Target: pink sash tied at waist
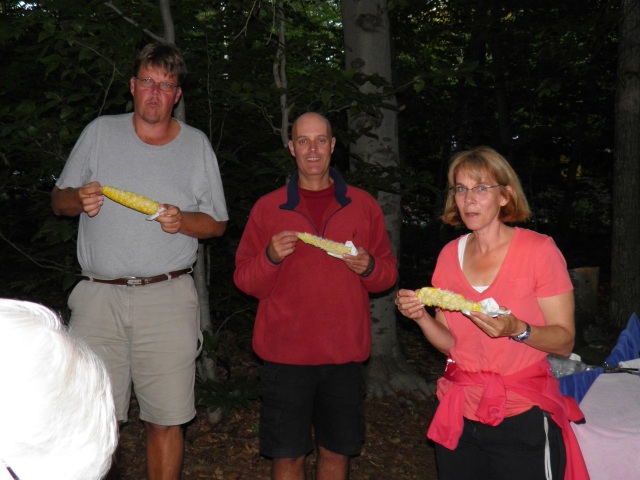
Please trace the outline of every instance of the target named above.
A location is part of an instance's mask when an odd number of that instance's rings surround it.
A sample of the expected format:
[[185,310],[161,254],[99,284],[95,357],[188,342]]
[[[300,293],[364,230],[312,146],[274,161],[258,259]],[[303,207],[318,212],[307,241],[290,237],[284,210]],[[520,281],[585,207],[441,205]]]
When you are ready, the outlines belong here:
[[475,413],[479,421],[490,426],[498,426],[504,418],[508,390],[530,400],[533,406],[537,406],[550,414],[553,420],[561,429],[567,455],[567,466],[565,472],[565,480],[588,480],[589,476],[575,435],[568,421],[579,422],[585,419],[574,398],[561,395],[558,382],[551,374],[548,361],[544,360],[514,374],[505,376],[492,372],[470,372],[462,370],[453,362],[448,363],[443,379],[450,381],[451,385],[440,399],[440,403],[427,433],[427,437],[447,448],[452,450],[456,448],[463,429],[463,416],[465,404],[465,396],[464,391],[466,387],[482,385],[484,387],[482,396]]

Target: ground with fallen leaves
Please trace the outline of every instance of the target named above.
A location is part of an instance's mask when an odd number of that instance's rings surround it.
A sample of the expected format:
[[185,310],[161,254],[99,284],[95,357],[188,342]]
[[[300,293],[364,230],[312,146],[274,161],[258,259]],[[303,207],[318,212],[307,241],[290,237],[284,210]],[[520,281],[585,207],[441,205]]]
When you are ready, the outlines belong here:
[[[436,479],[433,448],[424,436],[428,417],[434,407],[432,402],[418,403],[413,407],[397,401],[379,400],[367,402],[367,439],[361,455],[352,461],[351,480]],[[235,411],[218,425],[212,426],[205,420],[204,411],[187,430],[183,480],[208,479],[231,480],[269,480],[270,461],[259,455],[257,434],[258,404],[252,408]],[[124,448],[121,473],[124,480],[144,479],[143,429],[135,424],[130,424],[123,431]],[[312,454],[307,460],[308,478],[314,478],[311,474],[315,464],[315,458]]]

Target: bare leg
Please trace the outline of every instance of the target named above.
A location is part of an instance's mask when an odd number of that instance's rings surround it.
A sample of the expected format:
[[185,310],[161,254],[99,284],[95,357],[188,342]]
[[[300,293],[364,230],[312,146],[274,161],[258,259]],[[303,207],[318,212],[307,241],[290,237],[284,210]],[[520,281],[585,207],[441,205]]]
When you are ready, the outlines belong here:
[[179,480],[182,465],[184,445],[184,441],[182,429],[181,425],[173,426],[161,426],[145,422],[146,435],[147,441],[147,471],[149,480]]
[[295,458],[277,458],[273,459],[272,463],[271,476],[272,480],[305,480],[305,456]]
[[349,471],[350,461],[349,457],[332,452],[322,447],[318,447],[317,470],[317,480],[347,480],[349,476]]

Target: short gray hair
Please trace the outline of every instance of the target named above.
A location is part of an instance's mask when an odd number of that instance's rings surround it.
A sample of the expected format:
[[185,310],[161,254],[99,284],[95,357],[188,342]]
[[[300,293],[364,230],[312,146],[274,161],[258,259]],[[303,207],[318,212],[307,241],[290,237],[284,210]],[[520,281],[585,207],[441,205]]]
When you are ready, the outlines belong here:
[[70,334],[57,315],[47,307],[31,302],[0,298],[0,383],[2,390],[0,397],[0,465],[4,462],[23,480],[97,480],[107,474],[118,437],[110,380],[105,366],[95,353],[82,341]]

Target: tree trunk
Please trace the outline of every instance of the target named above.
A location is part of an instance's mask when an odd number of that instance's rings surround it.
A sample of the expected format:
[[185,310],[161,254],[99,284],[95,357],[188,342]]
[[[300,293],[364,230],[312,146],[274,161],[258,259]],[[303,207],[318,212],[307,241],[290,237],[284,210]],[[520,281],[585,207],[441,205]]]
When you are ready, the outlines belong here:
[[[342,11],[346,68],[357,70],[368,75],[377,74],[391,83],[391,42],[386,0],[342,0]],[[395,290],[371,300],[372,322],[372,352],[368,367],[368,393],[373,396],[380,396],[400,390],[423,394],[432,393],[432,389],[425,381],[416,375],[406,363],[398,344],[396,332],[396,311],[394,301]],[[366,162],[385,167],[399,165],[396,100],[394,95],[388,95],[384,102],[391,108],[378,108],[374,115],[362,112],[349,116],[349,130],[354,131],[368,130],[369,135],[362,136],[349,146],[351,155],[362,159]],[[401,218],[400,195],[380,191],[377,198],[385,215],[385,221],[395,256],[399,254]],[[381,93],[382,89],[370,83],[366,83],[360,88],[363,93]]]
[[286,71],[286,49],[285,51],[286,38],[284,7],[282,0],[275,5],[276,15],[275,21],[278,32],[278,46],[276,56],[273,62],[273,73],[275,85],[282,92],[280,96],[281,123],[280,130],[280,134],[284,147],[286,148],[289,140],[288,131],[291,108],[288,102],[288,98],[287,93],[288,83]]
[[615,151],[614,170],[611,287],[611,303],[610,307],[611,321],[619,327],[624,327],[633,312],[640,313],[640,249],[636,246],[640,236],[640,197],[638,187],[640,176],[640,65],[640,4],[635,0],[621,0],[620,7],[619,40],[615,124]]
[[588,342],[585,333],[597,328],[600,323],[599,318],[598,307],[599,274],[600,268],[596,267],[582,267],[570,269],[569,274],[574,288],[575,304],[575,327],[576,331],[575,342],[577,346],[581,346]]
[[[206,277],[206,259],[205,250],[206,246],[200,241],[198,245],[197,259],[194,269],[193,276],[196,289],[198,295],[200,315],[200,328],[202,332],[212,332],[212,325],[210,316],[209,295]],[[164,32],[164,41],[175,45],[175,30],[171,13],[170,0],[159,0],[159,5],[163,22]],[[216,364],[214,355],[207,355],[207,351],[203,349],[197,363],[198,374],[201,380],[216,380]],[[186,124],[185,97],[183,95],[174,110],[174,117]]]
[[572,130],[572,144],[570,157],[568,161],[566,177],[566,181],[563,194],[562,207],[560,212],[558,233],[554,239],[561,249],[570,249],[571,227],[571,223],[574,213],[574,204],[576,197],[576,192],[578,176],[578,168],[585,154],[585,133],[588,129],[588,122],[587,122],[589,106],[587,102],[585,102],[578,113],[577,118],[575,122],[576,126]]
[[[511,123],[507,83],[505,72],[509,69],[506,66],[504,51],[504,39],[505,33],[501,30],[499,34],[495,34],[488,36],[489,47],[493,56],[494,88],[494,93],[496,104],[496,108],[497,122],[500,144],[498,148],[507,158],[511,158],[512,148],[512,140]],[[501,1],[492,0],[491,5],[491,10],[490,14],[492,30],[495,32],[495,28],[500,28],[500,21],[502,17]]]
[[[468,41],[463,53],[462,65],[469,65],[476,64],[480,68],[486,68],[488,30],[485,26],[490,24],[489,9],[489,0],[479,0],[469,14],[467,19]],[[468,85],[469,79],[465,78],[460,78],[456,96],[460,99],[457,106],[457,125],[454,133],[455,137],[456,149],[474,146],[478,143],[475,132],[474,121],[476,107],[475,103],[477,94],[476,82],[479,75],[474,72],[472,79],[472,86]],[[443,178],[446,178],[449,157],[447,160],[447,166]]]

